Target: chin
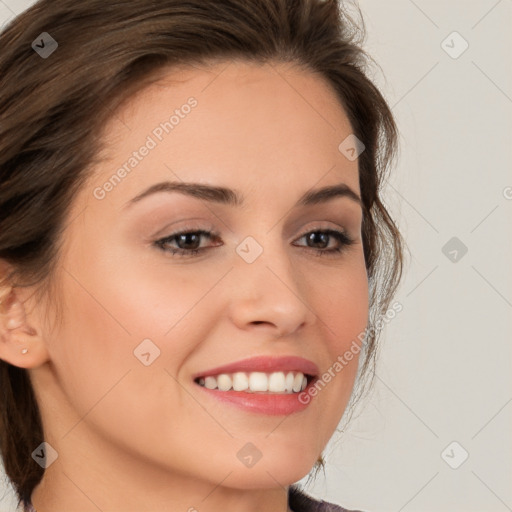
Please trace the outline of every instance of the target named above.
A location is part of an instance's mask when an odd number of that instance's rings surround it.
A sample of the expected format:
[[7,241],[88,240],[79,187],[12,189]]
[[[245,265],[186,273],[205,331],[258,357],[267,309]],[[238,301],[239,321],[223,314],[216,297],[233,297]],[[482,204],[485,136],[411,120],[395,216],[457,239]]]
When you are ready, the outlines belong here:
[[270,457],[263,457],[251,467],[237,467],[231,474],[224,484],[230,487],[239,489],[278,488],[290,485],[300,480],[310,472],[319,456],[316,455],[306,459],[298,448],[294,453],[275,453]]

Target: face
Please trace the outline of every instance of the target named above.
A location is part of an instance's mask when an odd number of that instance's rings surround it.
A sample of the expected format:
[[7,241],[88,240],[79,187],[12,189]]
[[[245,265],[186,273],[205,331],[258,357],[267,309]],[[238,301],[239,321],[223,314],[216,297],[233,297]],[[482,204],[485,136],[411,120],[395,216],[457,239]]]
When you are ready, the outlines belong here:
[[[351,132],[350,124],[332,89],[317,75],[282,64],[273,66],[231,62],[204,68],[176,69],[132,99],[105,128],[106,161],[94,168],[89,182],[76,196],[63,239],[58,279],[64,314],[61,327],[45,335],[49,363],[32,372],[49,441],[71,467],[74,453],[85,449],[92,465],[120,458],[127,467],[140,467],[236,488],[273,487],[293,483],[308,473],[337,426],[350,396],[358,366],[357,354],[342,366],[336,365],[365,328],[368,320],[368,286],[361,234],[362,209],[353,195],[360,196],[357,160],[347,159],[337,147]],[[299,201],[306,193],[340,184],[345,191],[317,201]],[[246,373],[250,391],[211,389],[235,384],[235,373]],[[300,371],[306,375],[307,395],[288,390],[293,378],[302,386]],[[173,190],[172,185],[198,184],[204,189]],[[273,391],[253,392],[270,381]],[[215,193],[206,187],[221,187],[234,192]],[[245,388],[247,382],[238,374],[235,385]],[[325,381],[310,395],[315,379]],[[160,182],[159,190],[137,197]]]

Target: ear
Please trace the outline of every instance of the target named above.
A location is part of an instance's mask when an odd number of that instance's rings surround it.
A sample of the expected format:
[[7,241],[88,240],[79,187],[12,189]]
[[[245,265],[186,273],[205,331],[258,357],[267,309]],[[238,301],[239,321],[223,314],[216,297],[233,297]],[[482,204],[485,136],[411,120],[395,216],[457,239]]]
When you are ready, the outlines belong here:
[[[41,328],[27,317],[26,305],[29,301],[28,296],[31,290],[27,288],[14,288],[7,281],[5,272],[0,272],[0,359],[20,368],[35,368],[49,360],[49,356],[46,345],[41,335]],[[0,270],[5,270],[5,266],[0,266]]]

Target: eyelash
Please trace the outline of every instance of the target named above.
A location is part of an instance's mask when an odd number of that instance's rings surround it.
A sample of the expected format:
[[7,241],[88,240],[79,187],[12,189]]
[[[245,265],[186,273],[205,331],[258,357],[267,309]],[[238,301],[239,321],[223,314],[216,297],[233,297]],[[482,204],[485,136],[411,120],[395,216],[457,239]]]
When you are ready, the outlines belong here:
[[[205,236],[209,239],[218,239],[220,234],[216,232],[199,229],[197,230],[185,230],[178,232],[153,242],[160,250],[169,253],[173,256],[182,257],[192,257],[210,248],[190,249],[171,249],[163,247],[167,244],[182,235],[192,234]],[[314,229],[302,235],[299,240],[312,233],[320,233],[329,235],[337,240],[340,245],[333,249],[318,249],[309,247],[301,246],[306,251],[312,251],[318,256],[335,256],[343,253],[346,248],[354,244],[355,240],[350,237],[344,232],[331,229]]]

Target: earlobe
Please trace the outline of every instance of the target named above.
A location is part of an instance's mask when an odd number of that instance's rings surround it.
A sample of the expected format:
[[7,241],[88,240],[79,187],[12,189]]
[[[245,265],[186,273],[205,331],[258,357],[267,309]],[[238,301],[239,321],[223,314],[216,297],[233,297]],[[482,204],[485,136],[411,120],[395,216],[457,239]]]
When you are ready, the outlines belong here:
[[48,359],[48,355],[45,343],[38,331],[28,323],[24,304],[16,292],[15,288],[4,288],[0,290],[0,359],[20,368],[33,368],[41,365]]

